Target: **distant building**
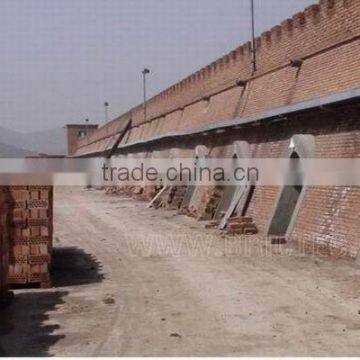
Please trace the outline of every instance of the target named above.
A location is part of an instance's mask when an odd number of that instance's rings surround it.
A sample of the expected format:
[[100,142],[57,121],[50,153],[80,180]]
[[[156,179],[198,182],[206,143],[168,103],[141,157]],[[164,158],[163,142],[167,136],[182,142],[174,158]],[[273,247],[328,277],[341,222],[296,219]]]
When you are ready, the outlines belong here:
[[69,124],[64,128],[66,128],[67,146],[67,155],[70,156],[74,155],[78,147],[79,143],[80,140],[87,139],[90,135],[94,133],[98,126],[97,124]]

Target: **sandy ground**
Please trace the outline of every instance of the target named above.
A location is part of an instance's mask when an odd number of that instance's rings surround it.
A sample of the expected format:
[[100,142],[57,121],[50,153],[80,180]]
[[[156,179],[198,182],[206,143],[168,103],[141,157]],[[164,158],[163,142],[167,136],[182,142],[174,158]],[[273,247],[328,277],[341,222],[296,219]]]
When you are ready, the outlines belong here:
[[175,216],[175,212],[147,209],[145,203],[119,197],[105,195],[100,191],[86,191],[76,188],[56,189],[53,281],[55,288],[44,290],[36,289],[16,290],[16,299],[11,307],[0,313],[0,354],[10,356],[47,356],[153,355],[360,355],[360,264],[301,255],[286,248],[270,248],[254,238],[243,239],[220,236],[217,230],[205,229],[203,224],[184,216]]

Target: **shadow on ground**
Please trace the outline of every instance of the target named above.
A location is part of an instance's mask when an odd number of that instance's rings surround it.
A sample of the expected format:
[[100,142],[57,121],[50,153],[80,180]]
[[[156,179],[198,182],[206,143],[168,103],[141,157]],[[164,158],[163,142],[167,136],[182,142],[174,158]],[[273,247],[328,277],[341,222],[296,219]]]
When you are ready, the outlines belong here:
[[56,310],[56,306],[64,303],[63,298],[68,293],[61,291],[42,291],[40,292],[29,292],[16,294],[13,303],[8,307],[0,311],[0,356],[49,356],[48,352],[51,346],[61,339],[66,335],[58,334],[60,327],[58,324],[45,324],[49,319],[49,312]]
[[[64,297],[68,295],[68,291],[42,290],[34,290],[26,288],[25,290],[16,291],[13,302],[9,306],[4,309],[0,309],[0,357],[9,356],[15,357],[20,356],[51,356],[50,350],[53,345],[66,336],[61,333],[61,329],[54,316],[50,317],[51,312],[56,312],[57,308],[64,304]],[[100,282],[104,279],[104,275],[100,272],[102,267],[95,257],[76,247],[60,247],[53,249],[53,256],[51,273],[53,286],[57,287],[82,285]]]
[[67,286],[82,285],[100,282],[104,279],[104,275],[101,273],[102,265],[94,256],[85,252],[81,249],[77,247],[61,247],[53,249],[52,264],[52,284],[57,287]]

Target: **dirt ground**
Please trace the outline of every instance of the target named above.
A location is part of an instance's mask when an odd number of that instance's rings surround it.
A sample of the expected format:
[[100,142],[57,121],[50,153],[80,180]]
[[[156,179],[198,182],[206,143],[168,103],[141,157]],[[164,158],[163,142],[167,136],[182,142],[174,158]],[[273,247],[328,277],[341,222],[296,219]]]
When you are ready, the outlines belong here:
[[32,356],[169,355],[225,355],[360,355],[360,266],[356,262],[331,260],[302,254],[285,247],[271,247],[255,237],[242,238],[221,236],[217,230],[204,228],[204,224],[171,211],[147,209],[145,203],[117,196],[111,196],[95,190],[86,191],[78,188],[57,188],[55,196],[55,223],[53,276],[54,288],[16,290],[14,304],[0,314],[0,355],[15,356]]

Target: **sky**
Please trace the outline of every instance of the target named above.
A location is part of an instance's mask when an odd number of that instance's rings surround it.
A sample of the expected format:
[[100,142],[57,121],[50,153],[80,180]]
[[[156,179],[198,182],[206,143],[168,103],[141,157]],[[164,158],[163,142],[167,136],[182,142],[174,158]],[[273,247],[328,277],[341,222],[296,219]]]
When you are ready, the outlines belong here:
[[[149,98],[154,95],[249,40],[251,35],[250,20],[250,0],[0,0],[0,126],[23,132],[29,132],[63,126],[68,123],[83,123],[87,117],[91,123],[104,122],[104,101],[109,102],[109,119],[114,118],[142,101],[142,78],[141,71],[145,66],[151,70],[147,84]],[[256,34],[260,34],[316,1],[312,0],[255,0]]]

